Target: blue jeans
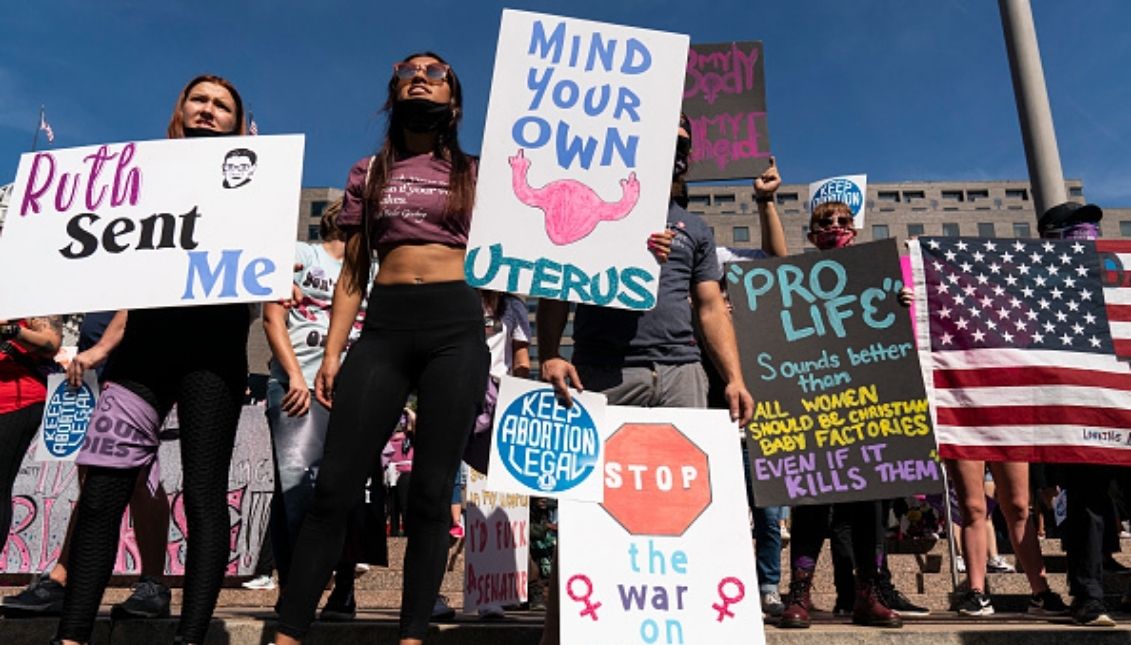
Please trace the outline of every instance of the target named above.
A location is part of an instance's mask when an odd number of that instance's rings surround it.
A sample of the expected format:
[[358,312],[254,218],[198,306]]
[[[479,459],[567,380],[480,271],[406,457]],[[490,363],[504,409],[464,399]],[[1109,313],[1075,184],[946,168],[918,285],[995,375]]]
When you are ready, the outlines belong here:
[[782,549],[781,540],[780,522],[782,518],[783,506],[773,506],[764,508],[752,508],[754,522],[756,546],[756,568],[760,591],[765,592],[778,590],[781,576],[781,553]]

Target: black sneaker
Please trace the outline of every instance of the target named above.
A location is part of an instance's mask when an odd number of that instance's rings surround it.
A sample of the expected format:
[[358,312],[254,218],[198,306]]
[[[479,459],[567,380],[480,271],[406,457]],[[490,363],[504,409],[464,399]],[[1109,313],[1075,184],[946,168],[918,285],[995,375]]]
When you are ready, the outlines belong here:
[[1083,626],[1113,627],[1117,624],[1107,613],[1106,607],[1101,600],[1089,598],[1074,602],[1071,612],[1073,623]]
[[955,608],[960,615],[976,617],[977,616],[989,616],[995,614],[990,597],[977,589],[973,589],[969,591],[960,599]]
[[65,595],[65,587],[44,574],[35,579],[23,590],[17,594],[4,597],[1,604],[5,614],[10,617],[15,617],[20,615],[49,616],[58,616],[62,614]]
[[356,603],[354,593],[351,591],[337,596],[332,592],[321,612],[319,619],[325,622],[346,622],[353,621],[356,617]]
[[113,620],[159,618],[168,617],[170,613],[171,592],[169,588],[148,576],[142,576],[134,586],[132,594],[125,601],[112,605],[111,616]]
[[930,608],[916,605],[895,587],[888,575],[881,575],[876,579],[880,600],[888,608],[896,611],[903,617],[926,617],[930,615]]
[[455,616],[455,611],[448,603],[446,596],[438,595],[431,614],[431,620],[436,621],[447,621],[452,620]]
[[1069,610],[1068,606],[1064,603],[1060,595],[1050,589],[1045,591],[1032,594],[1029,599],[1027,613],[1031,615],[1051,617],[1049,616],[1062,616],[1067,614]]

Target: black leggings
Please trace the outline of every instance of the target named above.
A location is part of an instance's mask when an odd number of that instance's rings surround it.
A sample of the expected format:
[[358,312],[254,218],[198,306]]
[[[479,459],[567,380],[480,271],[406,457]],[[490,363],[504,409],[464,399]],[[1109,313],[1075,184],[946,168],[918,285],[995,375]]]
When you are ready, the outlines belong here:
[[878,533],[880,505],[877,501],[810,505],[794,507],[792,511],[791,542],[791,560],[793,568],[809,571],[815,570],[818,557],[831,525],[845,523],[850,526],[852,549],[857,575],[870,578],[877,574],[882,563],[883,546]]
[[0,415],[0,534],[0,551],[4,547],[9,534],[12,518],[12,506],[11,499],[14,483],[23,459],[39,427],[44,408],[43,402]]
[[449,543],[450,503],[455,476],[468,437],[484,396],[489,363],[480,296],[463,282],[420,285],[374,286],[369,298],[366,324],[361,338],[352,346],[337,378],[322,465],[316,482],[315,497],[297,541],[290,582],[280,604],[278,632],[301,640],[313,619],[316,605],[344,541],[347,515],[362,494],[366,478],[396,426],[409,392],[417,390],[418,418],[414,442],[415,449],[406,518],[407,545],[405,555],[400,627],[401,638],[424,638],[435,599],[441,585]]
[[[178,403],[184,502],[188,532],[182,611],[177,633],[186,643],[203,643],[230,557],[230,516],[226,498],[230,463],[243,395],[243,385],[233,373],[226,378],[208,370],[195,370],[161,384],[158,392],[137,382],[118,382],[152,404],[163,418],[170,405],[168,396]],[[134,488],[140,469],[89,468],[81,491],[69,561],[64,610],[58,630],[58,638],[85,642],[89,641],[97,611],[112,570],[118,544],[120,522]]]

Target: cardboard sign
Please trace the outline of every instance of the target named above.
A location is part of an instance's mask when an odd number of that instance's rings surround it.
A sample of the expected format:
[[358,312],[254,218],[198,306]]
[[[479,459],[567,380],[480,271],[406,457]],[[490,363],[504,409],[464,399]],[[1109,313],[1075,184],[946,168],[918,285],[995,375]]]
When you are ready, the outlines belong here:
[[852,213],[854,228],[863,229],[866,213],[867,175],[849,175],[823,179],[809,184],[809,209],[810,215],[816,206],[825,202],[839,201],[848,205]]
[[47,381],[48,394],[37,442],[37,459],[42,460],[74,461],[85,439],[90,418],[95,408],[99,392],[97,374],[89,369],[83,376],[83,381],[78,388],[71,388],[67,383],[65,373],[49,374]]
[[274,300],[290,294],[295,229],[301,183],[303,135],[204,138],[130,142],[23,154],[0,241],[0,274],[21,277],[0,283],[0,319],[89,311]]
[[529,501],[527,496],[515,494],[497,494],[487,490],[487,476],[469,467],[466,489],[466,517],[467,523],[465,556],[464,613],[473,613],[480,607],[488,605],[507,605],[525,602],[527,598],[529,555]]
[[691,122],[692,150],[688,181],[758,177],[767,167],[771,149],[768,128],[762,41],[712,44],[693,44],[688,53],[683,98],[683,110]]
[[765,643],[746,501],[739,443],[727,411],[609,406],[605,418],[613,430],[606,444],[603,505],[568,501],[560,502],[560,579],[561,643]]
[[758,506],[815,504],[879,499],[941,491],[942,467],[938,462],[929,409],[907,311],[897,300],[903,283],[894,239],[841,249],[759,262],[728,264],[726,274],[746,384],[757,394],[756,412],[746,434],[755,499]]
[[500,383],[493,430],[487,489],[497,492],[601,502],[603,491],[601,473],[604,462],[602,447],[605,434],[604,415],[606,397],[600,394],[571,392],[573,404],[568,408],[561,406],[549,384],[503,376]]
[[649,235],[665,226],[680,107],[680,89],[688,40],[687,36],[505,9],[502,17],[479,169],[476,200],[465,265],[465,276],[471,286],[547,298],[637,310],[652,309],[655,304],[659,266],[645,245]]

